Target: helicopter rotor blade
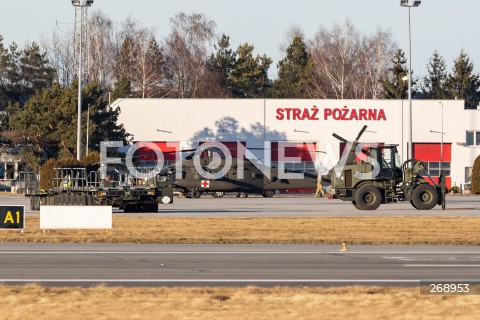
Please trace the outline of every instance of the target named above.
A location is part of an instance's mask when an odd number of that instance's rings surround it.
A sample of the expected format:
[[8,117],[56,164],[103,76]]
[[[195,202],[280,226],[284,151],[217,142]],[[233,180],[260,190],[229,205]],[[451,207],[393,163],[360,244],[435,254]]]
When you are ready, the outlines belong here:
[[365,124],[359,133],[356,139],[354,140],[358,142],[360,138],[363,134],[367,128],[367,124],[366,126]]
[[335,133],[334,133],[331,135],[342,142],[347,143],[348,141],[342,137]]

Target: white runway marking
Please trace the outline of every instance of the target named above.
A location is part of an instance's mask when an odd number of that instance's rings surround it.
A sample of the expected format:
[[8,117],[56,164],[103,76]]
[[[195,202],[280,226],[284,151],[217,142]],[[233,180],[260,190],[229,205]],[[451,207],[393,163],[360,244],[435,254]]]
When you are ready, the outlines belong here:
[[[346,252],[336,251],[294,251],[296,252],[288,251],[0,251],[0,255],[6,255],[15,254],[20,255],[25,254],[293,254],[291,255],[300,254],[383,254],[381,255],[390,254],[434,254],[438,255],[447,254],[480,254],[480,252],[372,252],[368,251],[366,252],[354,252],[350,251]],[[402,257],[381,257],[388,259],[399,259]]]
[[480,261],[480,257],[476,256],[462,257],[453,257],[449,256],[451,257],[434,257],[430,258],[426,257],[381,257],[385,259],[404,261],[460,261],[458,260],[467,261]]
[[476,264],[477,265],[469,264],[405,264],[402,266],[409,267],[480,267],[480,265]]
[[349,283],[353,282],[364,283],[419,283],[421,280],[399,279],[401,280],[381,279],[374,280],[362,279],[284,279],[0,279],[0,283],[23,282],[79,282],[77,283],[86,282],[93,282],[97,283],[108,282],[133,282],[142,283],[146,282],[159,283],[163,282],[168,283],[180,282],[183,283],[192,282],[215,283],[224,283],[229,282],[248,283],[252,282],[263,283],[303,283],[307,282],[312,283]]

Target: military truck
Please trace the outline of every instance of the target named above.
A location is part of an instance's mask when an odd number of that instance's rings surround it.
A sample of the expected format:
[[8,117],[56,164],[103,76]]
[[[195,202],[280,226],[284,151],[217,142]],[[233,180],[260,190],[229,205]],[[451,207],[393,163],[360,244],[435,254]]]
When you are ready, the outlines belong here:
[[400,157],[397,150],[397,145],[366,145],[358,142],[368,126],[364,126],[354,141],[350,142],[334,133],[334,137],[345,143],[348,149],[340,161],[323,179],[331,184],[331,197],[345,201],[350,201],[358,210],[375,210],[382,204],[395,203],[402,201],[410,201],[413,207],[419,210],[429,210],[440,204],[444,210],[446,203],[445,196],[446,192],[444,171],[440,173],[438,185],[428,173],[425,166],[420,160],[410,159],[401,164]]
[[38,173],[25,174],[25,195],[30,198],[31,210],[39,210],[41,205],[55,205],[68,206],[81,205],[85,206],[96,205],[109,205],[122,209],[126,212],[158,212],[158,204],[173,204],[173,190],[174,178],[171,172],[163,172],[148,180],[131,179],[128,175],[119,175],[115,178],[100,179],[97,170],[87,173],[85,168],[54,168],[55,174],[52,181],[52,188],[40,190]]

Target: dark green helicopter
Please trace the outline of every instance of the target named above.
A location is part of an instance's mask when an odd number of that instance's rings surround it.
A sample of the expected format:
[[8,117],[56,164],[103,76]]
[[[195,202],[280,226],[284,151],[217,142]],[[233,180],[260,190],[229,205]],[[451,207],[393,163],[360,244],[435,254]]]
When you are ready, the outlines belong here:
[[[198,198],[203,194],[208,193],[217,198],[223,197],[225,193],[230,192],[237,193],[237,197],[246,197],[250,194],[260,194],[264,197],[273,197],[276,191],[300,189],[317,189],[317,175],[312,173],[286,170],[282,168],[264,166],[258,159],[248,159],[229,156],[217,148],[209,148],[199,153],[191,154],[183,161],[175,163],[164,169],[175,173],[175,188],[184,193],[187,197]],[[187,152],[196,150],[196,149],[182,151]]]

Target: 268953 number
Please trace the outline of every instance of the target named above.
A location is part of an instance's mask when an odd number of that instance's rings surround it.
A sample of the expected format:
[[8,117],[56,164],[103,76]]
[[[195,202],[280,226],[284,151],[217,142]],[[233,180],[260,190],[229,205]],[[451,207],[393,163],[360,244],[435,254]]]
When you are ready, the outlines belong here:
[[463,294],[470,292],[470,289],[469,284],[465,283],[431,283],[433,284],[429,284],[430,289],[430,293],[434,294],[437,293],[460,293],[458,294],[465,293]]

